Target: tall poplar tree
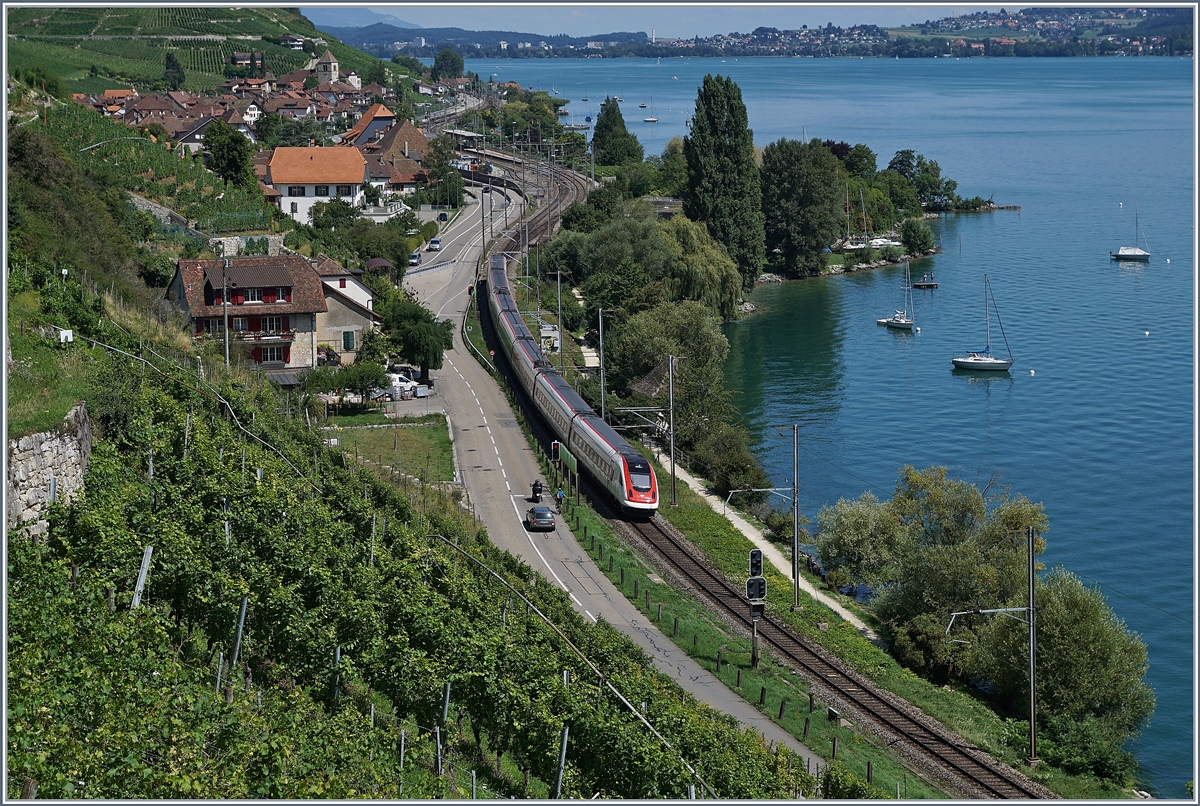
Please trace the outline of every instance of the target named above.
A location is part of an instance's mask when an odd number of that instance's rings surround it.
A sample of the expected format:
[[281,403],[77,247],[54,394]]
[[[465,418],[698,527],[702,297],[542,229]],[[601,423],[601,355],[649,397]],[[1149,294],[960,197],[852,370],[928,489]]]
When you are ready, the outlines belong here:
[[621,166],[629,162],[642,162],[644,155],[643,147],[634,135],[628,132],[618,102],[611,98],[606,98],[602,104],[596,119],[592,143],[596,164]]
[[173,90],[179,90],[185,81],[186,76],[181,64],[176,56],[173,52],[167,51],[165,58],[165,66],[163,80],[168,89]]
[[683,152],[687,163],[688,179],[684,200],[684,213],[690,219],[704,223],[712,237],[723,245],[738,267],[744,286],[751,286],[761,271],[765,248],[764,220],[761,205],[760,173],[755,161],[752,131],[748,127],[747,113],[738,85],[727,77],[706,75],[699,90],[690,135],[684,139]]

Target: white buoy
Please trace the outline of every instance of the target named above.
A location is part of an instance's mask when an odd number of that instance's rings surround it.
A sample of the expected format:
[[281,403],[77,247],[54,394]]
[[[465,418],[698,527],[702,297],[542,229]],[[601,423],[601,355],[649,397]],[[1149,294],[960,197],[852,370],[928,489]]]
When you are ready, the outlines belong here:
[[1144,331],[1144,335],[1148,337],[1150,335],[1149,331]]
[[1170,263],[1170,259],[1168,259],[1170,258],[1166,259],[1166,263],[1168,264]]
[[915,330],[916,333],[920,333],[920,328],[918,327],[916,327]]
[[1119,207],[1122,207],[1123,209],[1123,203],[1120,203],[1119,201]]
[[1029,373],[1031,376],[1035,375],[1035,371],[1032,369],[1030,369]]

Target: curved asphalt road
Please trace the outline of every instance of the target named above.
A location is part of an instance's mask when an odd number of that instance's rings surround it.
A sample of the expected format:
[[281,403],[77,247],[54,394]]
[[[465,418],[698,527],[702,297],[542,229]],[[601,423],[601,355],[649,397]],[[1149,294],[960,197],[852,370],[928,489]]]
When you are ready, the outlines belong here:
[[[562,521],[554,533],[528,533],[522,524],[531,482],[540,476],[540,467],[500,387],[462,342],[460,329],[455,328],[453,349],[446,353],[444,368],[436,373],[436,394],[432,399],[401,402],[399,411],[440,408],[448,417],[453,438],[457,466],[477,516],[485,523],[491,540],[501,548],[523,558],[531,567],[566,590],[577,609],[593,622],[601,616],[645,650],[658,668],[699,699],[757,729],[770,742],[781,743],[815,763],[820,758],[713,676],[657,629],[599,570]],[[441,253],[425,253],[422,269],[406,275],[405,283],[437,317],[461,323],[467,308],[467,286],[472,283],[480,250],[481,218],[478,205],[470,203],[442,235]],[[501,214],[503,194],[481,194],[485,222],[494,199],[497,215]],[[521,201],[515,194],[508,221],[515,222]],[[498,234],[504,218],[495,221]]]

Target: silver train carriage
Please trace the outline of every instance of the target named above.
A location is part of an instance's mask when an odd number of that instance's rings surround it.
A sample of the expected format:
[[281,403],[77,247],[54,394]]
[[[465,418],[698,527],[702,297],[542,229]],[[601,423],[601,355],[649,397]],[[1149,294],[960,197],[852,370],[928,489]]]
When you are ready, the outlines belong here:
[[510,290],[502,256],[492,256],[489,272],[489,306],[506,355],[519,381],[536,409],[559,439],[593,477],[623,508],[645,514],[655,511],[658,505],[658,489],[655,475],[649,462],[599,416],[553,368],[522,318]]

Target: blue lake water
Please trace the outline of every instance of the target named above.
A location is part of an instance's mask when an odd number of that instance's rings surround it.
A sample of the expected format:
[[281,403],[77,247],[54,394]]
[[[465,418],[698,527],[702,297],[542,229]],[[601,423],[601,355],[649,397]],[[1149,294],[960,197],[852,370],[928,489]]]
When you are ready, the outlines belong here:
[[[891,331],[874,323],[903,305],[903,266],[756,289],[760,314],[730,327],[726,382],[759,442],[757,451],[777,485],[792,475],[791,438],[771,426],[800,424],[800,507],[813,521],[821,506],[868,491],[890,498],[900,465],[947,465],[956,476],[983,485],[999,472],[1001,484],[1046,506],[1050,524],[1044,563],[1065,567],[1103,590],[1117,615],[1146,641],[1158,709],[1134,748],[1147,784],[1163,797],[1184,797],[1194,760],[1194,585],[1195,149],[1194,64],[1190,59],[1095,59],[852,60],[848,59],[468,60],[467,70],[561,93],[578,115],[594,114],[605,95],[621,95],[627,124],[652,154],[686,130],[699,82],[707,72],[729,75],[741,86],[756,144],[816,137],[868,144],[884,167],[896,150],[910,148],[937,162],[965,196],[980,195],[1021,210],[945,217],[932,225],[943,252],[913,264],[913,274],[935,271],[940,288],[915,294],[916,335]],[[1016,364],[1007,375],[979,377],[951,371],[951,356],[984,344],[983,275],[988,275]],[[1135,207],[1153,259],[1146,265],[1113,263],[1107,252],[1133,243]],[[642,102],[653,103],[659,124],[642,123]],[[1005,347],[993,321],[993,350]]]

